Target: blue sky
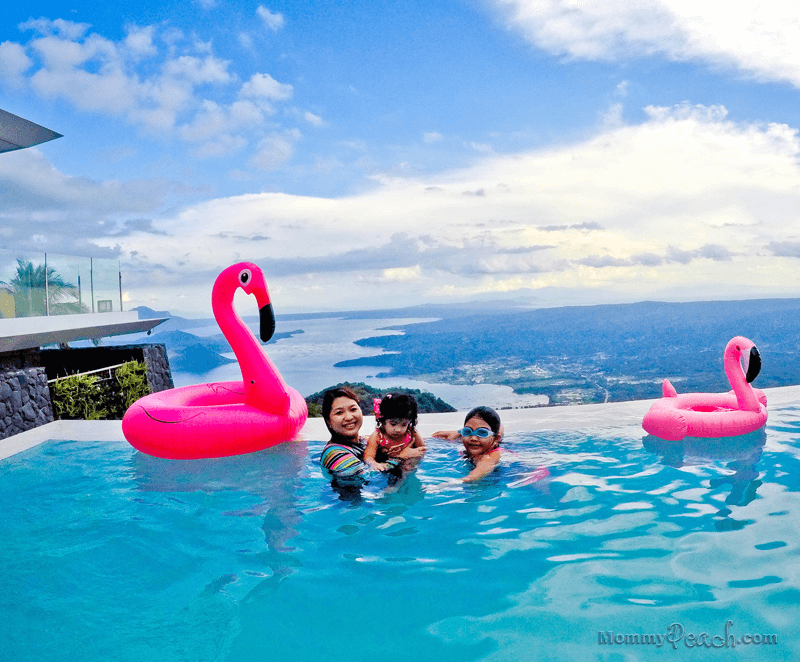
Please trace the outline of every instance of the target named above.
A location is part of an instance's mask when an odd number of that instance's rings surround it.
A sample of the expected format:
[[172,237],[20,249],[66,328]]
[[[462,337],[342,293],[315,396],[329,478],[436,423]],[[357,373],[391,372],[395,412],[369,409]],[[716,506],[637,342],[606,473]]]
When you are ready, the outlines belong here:
[[800,19],[789,3],[693,3],[659,0],[635,4],[464,0],[413,2],[204,2],[129,4],[125,7],[36,2],[7,9],[0,30],[0,107],[64,134],[62,139],[0,157],[0,242],[5,248],[118,258],[122,262],[126,305],[207,313],[213,275],[232,262],[247,258],[263,266],[278,311],[392,307],[417,303],[515,297],[534,305],[584,304],[649,299],[681,300],[800,295],[800,139]]

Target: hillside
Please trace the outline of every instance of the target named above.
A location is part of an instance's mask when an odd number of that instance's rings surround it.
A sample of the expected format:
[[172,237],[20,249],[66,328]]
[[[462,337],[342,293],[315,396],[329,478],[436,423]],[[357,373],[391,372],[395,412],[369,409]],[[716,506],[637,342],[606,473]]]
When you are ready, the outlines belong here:
[[404,334],[361,339],[357,344],[396,353],[341,362],[337,366],[383,366],[389,369],[380,375],[403,374],[430,381],[466,384],[489,383],[508,385],[518,392],[548,395],[552,404],[613,401],[660,397],[662,380],[668,376],[680,391],[723,391],[729,388],[722,367],[722,352],[728,339],[739,334],[754,340],[762,353],[763,369],[755,384],[763,388],[800,383],[800,299],[774,299],[766,300],[680,303],[643,302],[635,304],[556,308],[455,317],[434,322],[390,328],[403,330]]
[[322,413],[321,406],[324,395],[327,390],[341,386],[349,386],[359,397],[359,406],[365,415],[373,415],[373,399],[381,398],[389,392],[409,394],[413,396],[417,403],[419,413],[455,412],[455,408],[432,394],[415,389],[400,388],[376,389],[362,382],[354,383],[343,382],[326,388],[307,397],[306,401],[309,408],[309,417],[321,417]]

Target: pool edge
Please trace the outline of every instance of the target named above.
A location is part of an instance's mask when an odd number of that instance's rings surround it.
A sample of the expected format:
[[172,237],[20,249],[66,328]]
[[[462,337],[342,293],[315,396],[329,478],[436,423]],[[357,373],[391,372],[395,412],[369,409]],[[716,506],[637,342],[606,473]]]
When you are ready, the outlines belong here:
[[[506,432],[555,430],[614,427],[640,425],[642,419],[654,400],[635,400],[626,402],[499,410]],[[0,461],[50,440],[93,441],[125,441],[120,421],[86,421],[58,420],[28,431],[0,440]],[[418,429],[425,438],[437,430],[456,429],[463,423],[464,412],[419,415]],[[800,385],[765,389],[770,408],[800,403]],[[324,439],[328,433],[321,418],[312,418],[307,421],[301,432],[302,437],[310,439]],[[374,426],[374,417],[365,417],[363,430],[366,435]]]

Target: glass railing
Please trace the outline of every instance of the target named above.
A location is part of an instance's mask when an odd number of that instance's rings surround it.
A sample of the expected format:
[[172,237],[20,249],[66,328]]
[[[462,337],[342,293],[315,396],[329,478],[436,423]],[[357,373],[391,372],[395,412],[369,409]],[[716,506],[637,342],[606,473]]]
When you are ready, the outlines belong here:
[[55,254],[13,251],[0,249],[0,318],[47,316],[84,313],[117,312],[122,311],[120,265],[118,260],[68,256]]

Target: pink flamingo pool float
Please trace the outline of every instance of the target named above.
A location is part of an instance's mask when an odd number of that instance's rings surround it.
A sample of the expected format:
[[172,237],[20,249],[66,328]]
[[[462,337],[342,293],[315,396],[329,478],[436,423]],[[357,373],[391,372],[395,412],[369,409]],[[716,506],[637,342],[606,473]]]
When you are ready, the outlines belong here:
[[755,431],[764,426],[767,420],[766,395],[750,385],[760,371],[761,361],[759,353],[753,342],[742,336],[737,336],[728,342],[724,352],[724,369],[733,390],[726,393],[694,393],[678,395],[669,380],[665,379],[663,383],[663,397],[654,403],[644,418],[642,425],[645,431],[666,441],[681,441],[685,436],[715,438],[741,435]]
[[238,288],[255,296],[260,311],[260,334],[262,341],[267,342],[274,333],[275,321],[265,280],[259,267],[252,263],[244,262],[227,267],[216,279],[212,293],[212,306],[215,318],[234,351],[244,380],[203,384],[172,389],[148,395],[135,402],[124,415],[122,425],[124,436],[134,448],[153,456],[172,459],[195,459],[227,456],[255,452],[292,439],[303,426],[308,415],[306,401],[296,390],[286,385],[280,374],[237,313],[233,305],[234,294]]

